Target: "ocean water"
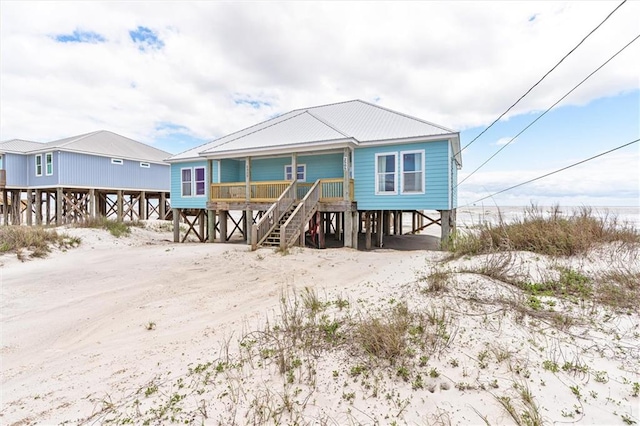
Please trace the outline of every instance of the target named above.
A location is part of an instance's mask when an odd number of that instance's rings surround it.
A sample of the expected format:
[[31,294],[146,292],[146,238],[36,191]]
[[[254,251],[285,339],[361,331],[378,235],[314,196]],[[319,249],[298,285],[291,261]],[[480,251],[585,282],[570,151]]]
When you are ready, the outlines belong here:
[[[469,227],[484,223],[497,223],[501,218],[507,223],[525,216],[525,207],[499,206],[475,206],[473,207],[465,207],[457,209],[457,221],[458,227]],[[640,231],[640,207],[590,207],[592,215],[605,218],[615,218],[618,223],[631,225]],[[581,207],[571,206],[560,206],[559,209],[563,215],[570,216],[575,212],[580,211]],[[546,206],[537,206],[538,211],[546,215],[552,210],[552,207]]]

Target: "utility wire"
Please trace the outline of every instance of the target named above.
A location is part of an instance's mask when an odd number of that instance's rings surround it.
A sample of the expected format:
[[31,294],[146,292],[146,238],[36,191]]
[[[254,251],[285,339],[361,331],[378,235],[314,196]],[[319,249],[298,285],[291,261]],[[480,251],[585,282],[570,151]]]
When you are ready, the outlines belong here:
[[622,1],[615,9],[606,16],[604,20],[593,29],[555,65],[546,73],[513,104],[478,135],[455,154],[456,156],[462,152],[479,138],[502,118],[536,87],[553,71],[585,41],[590,36],[604,24],[621,6],[627,2],[627,0]]
[[544,111],[543,113],[530,123],[516,135],[485,161],[455,186],[454,189],[458,187],[503,150],[504,149],[529,128],[545,115],[553,108],[568,96],[586,81],[606,65],[634,42],[640,38],[640,34],[639,34],[607,60],[592,72],[557,101]]
[[505,192],[541,179],[560,172],[592,160],[628,146],[640,141],[640,139],[637,139],[617,147],[580,161],[556,170],[521,183],[502,190],[489,195],[467,204],[462,207],[465,207],[471,205]]

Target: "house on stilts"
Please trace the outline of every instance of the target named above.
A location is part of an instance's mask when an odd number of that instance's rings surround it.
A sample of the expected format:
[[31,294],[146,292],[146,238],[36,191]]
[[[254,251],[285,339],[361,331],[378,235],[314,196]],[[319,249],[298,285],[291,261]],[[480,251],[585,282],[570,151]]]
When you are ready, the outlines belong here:
[[[403,215],[412,215],[411,233],[432,225],[441,225],[441,240],[446,240],[455,224],[457,172],[462,166],[459,133],[435,124],[359,100],[345,102],[300,109],[292,111],[171,157],[167,160],[171,165],[171,195],[174,223],[174,241],[184,241],[192,232],[201,241],[228,241],[235,233],[253,247],[266,246],[287,247],[309,243],[322,248],[329,234],[346,246],[357,248],[359,236],[367,247],[384,245],[384,236],[403,233]],[[180,217],[188,224],[187,231],[180,235]],[[424,210],[437,211],[440,217],[432,218],[424,214]]]
[[0,219],[5,224],[61,225],[66,223],[83,221],[91,217],[103,216],[123,220],[145,219],[151,217],[166,219],[171,215],[168,202],[170,182],[170,166],[163,161],[172,154],[108,131],[97,131],[46,143],[18,140],[0,141]]

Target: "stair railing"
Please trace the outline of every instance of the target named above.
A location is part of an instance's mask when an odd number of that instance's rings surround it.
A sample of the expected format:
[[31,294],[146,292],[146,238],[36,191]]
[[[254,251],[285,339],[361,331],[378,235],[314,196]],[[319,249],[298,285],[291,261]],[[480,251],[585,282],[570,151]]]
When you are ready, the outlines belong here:
[[317,180],[311,187],[286,222],[280,227],[280,247],[284,249],[292,245],[295,240],[303,233],[306,223],[317,208],[321,193],[321,180]]
[[259,220],[258,222],[252,225],[252,232],[251,236],[252,250],[256,250],[259,245],[267,238],[269,234],[277,224],[280,219],[290,208],[296,199],[296,191],[294,190],[296,181],[294,179],[290,184],[282,193],[276,201]]

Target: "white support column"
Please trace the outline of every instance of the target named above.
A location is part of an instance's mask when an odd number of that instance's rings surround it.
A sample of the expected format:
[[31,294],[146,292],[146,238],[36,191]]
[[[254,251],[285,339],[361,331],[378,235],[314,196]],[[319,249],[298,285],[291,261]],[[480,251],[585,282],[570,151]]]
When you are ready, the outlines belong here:
[[343,196],[345,201],[349,201],[351,199],[350,188],[350,176],[349,172],[350,168],[350,160],[351,156],[349,148],[344,148],[343,157]]
[[246,199],[247,203],[250,202],[251,198],[251,184],[250,186],[251,178],[251,157],[246,157],[245,162],[245,175],[246,195]]
[[297,154],[293,153],[291,156],[292,177],[293,183],[294,181],[293,188],[293,193],[296,194],[296,199],[297,197]]

